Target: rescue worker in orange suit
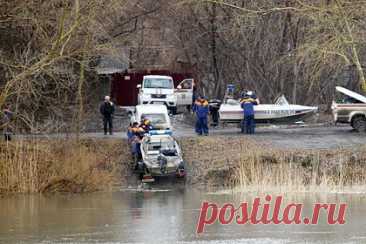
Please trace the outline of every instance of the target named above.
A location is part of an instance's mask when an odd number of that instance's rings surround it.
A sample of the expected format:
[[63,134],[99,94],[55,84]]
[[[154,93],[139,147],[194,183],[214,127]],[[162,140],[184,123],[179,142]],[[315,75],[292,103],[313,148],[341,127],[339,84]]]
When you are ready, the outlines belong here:
[[205,98],[200,96],[196,101],[194,105],[193,111],[196,113],[196,123],[195,130],[198,135],[202,135],[203,134],[207,136],[209,132],[208,125],[208,119],[209,109],[208,102]]
[[141,142],[145,133],[145,131],[140,127],[133,127],[132,126],[131,131],[133,134],[130,140],[132,156],[135,163],[135,170],[137,166],[137,163],[142,157],[140,148]]
[[141,128],[146,132],[144,133],[149,133],[149,131],[153,129],[152,124],[151,126],[151,121],[145,118],[144,118],[142,122],[141,123],[140,128]]
[[258,104],[257,100],[253,98],[251,94],[245,93],[243,98],[242,98],[240,102],[244,117],[241,126],[241,132],[243,133],[250,134],[254,134],[255,132],[255,125],[254,110],[254,106]]

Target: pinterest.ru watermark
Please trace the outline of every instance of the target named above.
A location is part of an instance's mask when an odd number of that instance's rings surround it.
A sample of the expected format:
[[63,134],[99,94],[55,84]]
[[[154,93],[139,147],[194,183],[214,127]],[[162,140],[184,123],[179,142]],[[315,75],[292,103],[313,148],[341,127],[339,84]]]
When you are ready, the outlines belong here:
[[298,203],[283,204],[283,197],[279,196],[273,197],[268,195],[263,199],[256,197],[251,203],[243,202],[239,206],[234,206],[234,204],[228,203],[223,204],[220,208],[217,203],[203,202],[200,210],[200,214],[197,225],[197,233],[201,233],[205,231],[205,227],[213,224],[218,221],[221,225],[227,225],[233,223],[240,225],[248,224],[287,224],[300,224],[313,225],[318,224],[320,214],[324,213],[327,219],[327,223],[331,225],[340,224],[345,224],[345,218],[347,205],[344,203],[337,204],[333,203],[315,203],[312,207],[312,214],[309,216],[302,216],[304,204]]

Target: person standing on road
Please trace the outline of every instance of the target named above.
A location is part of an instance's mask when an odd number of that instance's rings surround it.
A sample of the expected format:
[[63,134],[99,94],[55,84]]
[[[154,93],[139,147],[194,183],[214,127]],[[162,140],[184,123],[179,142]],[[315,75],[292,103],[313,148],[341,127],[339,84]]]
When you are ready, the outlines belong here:
[[208,119],[209,109],[208,102],[205,98],[200,96],[197,100],[194,105],[194,111],[196,114],[196,126],[195,130],[198,135],[202,135],[203,134],[207,136],[209,132],[208,125]]
[[0,123],[0,128],[4,129],[3,130],[4,137],[5,141],[11,141],[12,137],[12,133],[10,125],[10,122],[13,116],[13,112],[10,110],[10,106],[8,106],[6,105],[3,110],[2,113]]
[[197,88],[196,83],[197,82],[193,81],[192,86],[192,101],[191,108],[190,110],[194,113],[195,102],[197,101]]
[[115,109],[114,105],[111,101],[110,97],[109,96],[105,96],[105,100],[100,107],[100,113],[102,114],[103,118],[104,134],[107,135],[108,130],[109,132],[109,134],[112,135],[113,133],[113,115],[115,111]]
[[243,110],[243,114],[244,116],[241,127],[241,132],[244,133],[244,132],[247,134],[254,134],[255,132],[255,126],[254,109],[254,105],[257,105],[257,101],[256,100],[252,98],[250,94],[246,93],[242,99],[241,99],[240,103]]
[[221,101],[217,99],[214,99],[209,101],[209,108],[212,120],[212,126],[215,127],[219,125],[219,110],[221,105]]

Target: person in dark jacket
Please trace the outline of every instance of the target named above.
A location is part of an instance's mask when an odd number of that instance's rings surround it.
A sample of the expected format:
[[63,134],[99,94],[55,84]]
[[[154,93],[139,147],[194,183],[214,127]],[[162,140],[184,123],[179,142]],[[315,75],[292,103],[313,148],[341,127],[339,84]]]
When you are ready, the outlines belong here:
[[107,134],[108,130],[111,136],[113,133],[113,115],[115,111],[115,109],[114,105],[111,101],[109,96],[107,96],[106,95],[105,100],[101,106],[100,107],[100,113],[101,113],[103,117],[104,133],[106,136]]
[[211,116],[212,122],[211,126],[215,127],[219,125],[219,110],[221,105],[221,101],[217,99],[214,99],[209,101],[209,108]]
[[198,135],[202,135],[203,134],[207,136],[209,132],[208,125],[208,119],[209,109],[208,102],[205,98],[201,97],[199,97],[195,103],[194,106],[194,111],[196,114],[196,119],[197,117],[195,130]]
[[11,111],[9,106],[5,106],[0,117],[0,128],[4,129],[3,130],[4,137],[5,141],[11,141],[12,137],[12,133],[10,125],[10,123],[13,117],[13,112]]
[[255,132],[255,126],[254,109],[254,105],[257,105],[257,101],[247,94],[245,94],[243,98],[242,98],[240,102],[243,110],[243,114],[244,116],[241,127],[241,132],[244,133],[244,132],[247,134],[254,134]]
[[192,103],[191,108],[194,113],[194,109],[195,103],[196,102],[198,97],[197,92],[197,88],[194,82],[193,84],[192,99]]

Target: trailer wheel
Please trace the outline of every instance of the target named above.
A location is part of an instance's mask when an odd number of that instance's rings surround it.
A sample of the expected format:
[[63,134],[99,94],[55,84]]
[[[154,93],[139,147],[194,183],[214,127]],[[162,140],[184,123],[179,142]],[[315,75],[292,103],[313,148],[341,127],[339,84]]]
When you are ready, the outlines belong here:
[[363,116],[356,116],[356,117],[352,119],[352,126],[356,131],[361,132],[366,132],[366,118]]

